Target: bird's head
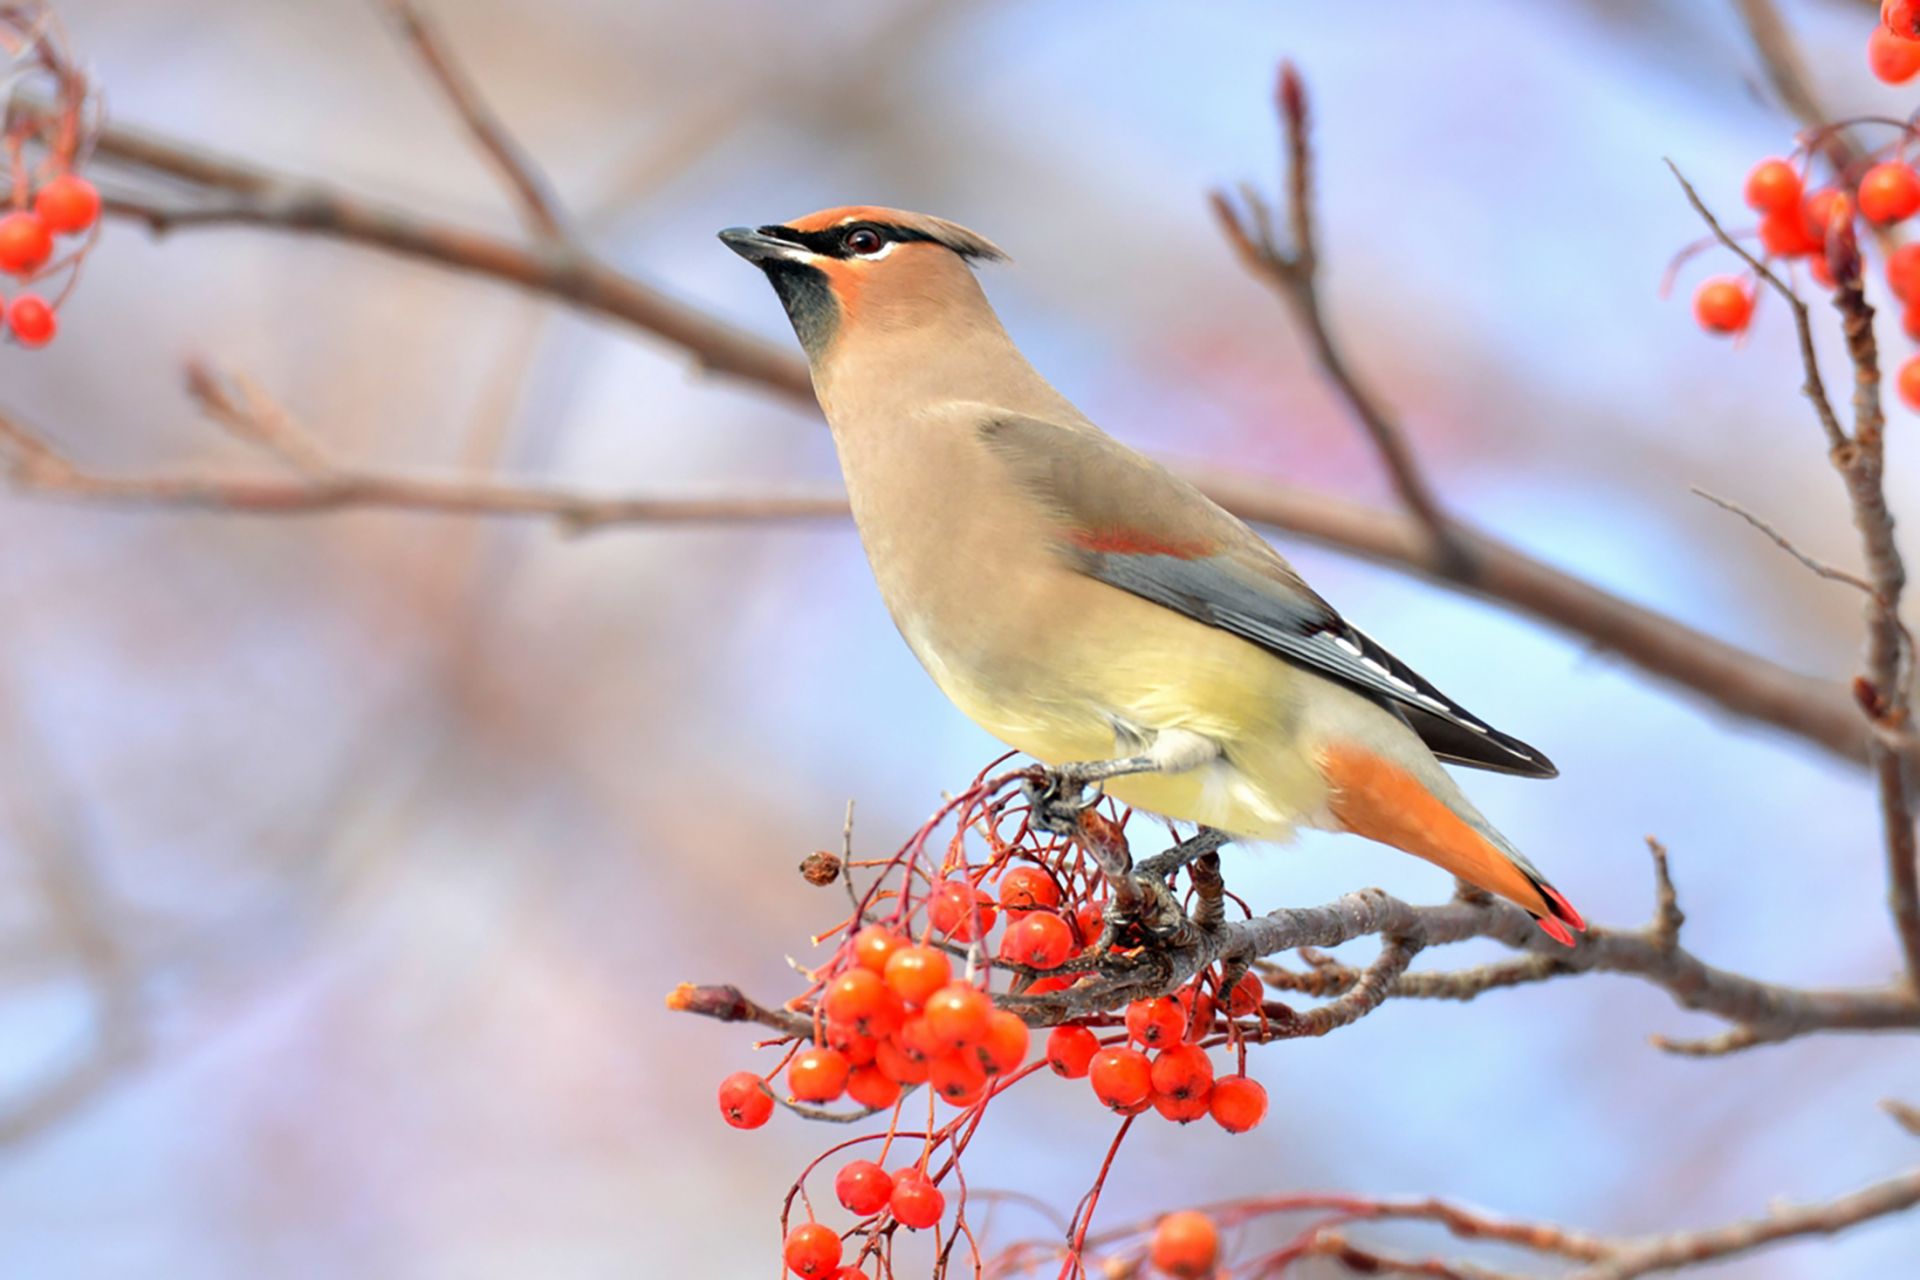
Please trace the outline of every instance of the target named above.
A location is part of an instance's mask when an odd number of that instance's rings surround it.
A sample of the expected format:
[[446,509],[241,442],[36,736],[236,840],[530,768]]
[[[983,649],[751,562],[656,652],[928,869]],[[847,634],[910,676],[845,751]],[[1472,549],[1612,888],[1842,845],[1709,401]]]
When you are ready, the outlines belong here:
[[767,273],[811,359],[818,365],[845,335],[857,332],[899,332],[978,313],[992,315],[969,267],[975,261],[1004,259],[1006,255],[987,239],[962,226],[936,217],[880,207],[854,206],[823,210],[784,224],[730,228],[718,233],[723,243]]

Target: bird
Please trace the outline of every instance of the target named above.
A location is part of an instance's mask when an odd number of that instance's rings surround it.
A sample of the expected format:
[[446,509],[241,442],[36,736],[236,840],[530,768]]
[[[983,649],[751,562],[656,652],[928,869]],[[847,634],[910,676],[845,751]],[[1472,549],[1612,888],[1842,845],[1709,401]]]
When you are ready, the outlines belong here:
[[815,395],[831,429],[854,520],[882,598],[905,642],[950,702],[993,736],[1070,778],[1140,809],[1247,840],[1285,840],[1300,826],[1354,833],[1421,858],[1528,911],[1544,931],[1567,947],[1586,926],[1579,912],[1472,804],[1441,762],[1541,779],[1558,773],[1543,753],[1477,718],[1339,615],[1268,542],[1185,480],[1099,429],[1034,369],[1010,337],[985,294],[975,268],[1008,256],[982,235],[940,217],[866,205],[825,209],[788,222],[720,230],[721,242],[766,274],[808,359]]

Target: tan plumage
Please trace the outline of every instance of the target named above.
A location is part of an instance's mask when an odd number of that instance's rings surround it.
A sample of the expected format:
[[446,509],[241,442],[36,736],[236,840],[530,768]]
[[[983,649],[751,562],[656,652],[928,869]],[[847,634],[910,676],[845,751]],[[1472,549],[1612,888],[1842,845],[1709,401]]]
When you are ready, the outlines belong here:
[[1301,824],[1356,832],[1412,852],[1528,909],[1565,942],[1581,918],[1469,803],[1436,758],[1546,777],[1554,770],[1538,752],[1480,723],[1340,619],[1266,542],[1183,480],[1103,434],[1030,367],[1001,326],[968,264],[1004,255],[987,240],[950,222],[895,210],[863,207],[823,211],[787,224],[722,232],[726,243],[767,271],[809,353],[817,395],[834,433],[853,513],[883,598],[907,643],[952,702],[999,739],[1052,765],[1151,754],[1164,770],[1114,777],[1106,789],[1131,805],[1249,837],[1282,837]]

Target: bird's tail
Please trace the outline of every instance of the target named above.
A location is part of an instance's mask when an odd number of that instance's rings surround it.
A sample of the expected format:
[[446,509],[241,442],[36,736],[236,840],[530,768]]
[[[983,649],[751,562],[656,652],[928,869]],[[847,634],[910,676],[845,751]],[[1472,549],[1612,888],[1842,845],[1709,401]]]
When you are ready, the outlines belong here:
[[1543,931],[1564,945],[1574,946],[1574,934],[1588,927],[1579,912],[1475,810],[1436,762],[1423,770],[1418,762],[1398,763],[1364,747],[1336,744],[1321,753],[1321,769],[1330,788],[1330,811],[1344,829],[1416,855],[1483,889],[1515,903],[1532,914]]

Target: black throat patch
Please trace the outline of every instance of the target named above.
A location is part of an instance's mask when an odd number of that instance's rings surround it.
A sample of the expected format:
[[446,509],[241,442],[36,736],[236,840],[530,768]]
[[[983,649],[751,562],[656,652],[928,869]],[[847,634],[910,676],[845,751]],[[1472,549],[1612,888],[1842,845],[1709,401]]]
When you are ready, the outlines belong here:
[[824,272],[814,267],[788,259],[772,258],[763,262],[763,268],[788,314],[798,339],[809,357],[818,360],[831,343],[840,321],[839,307]]

